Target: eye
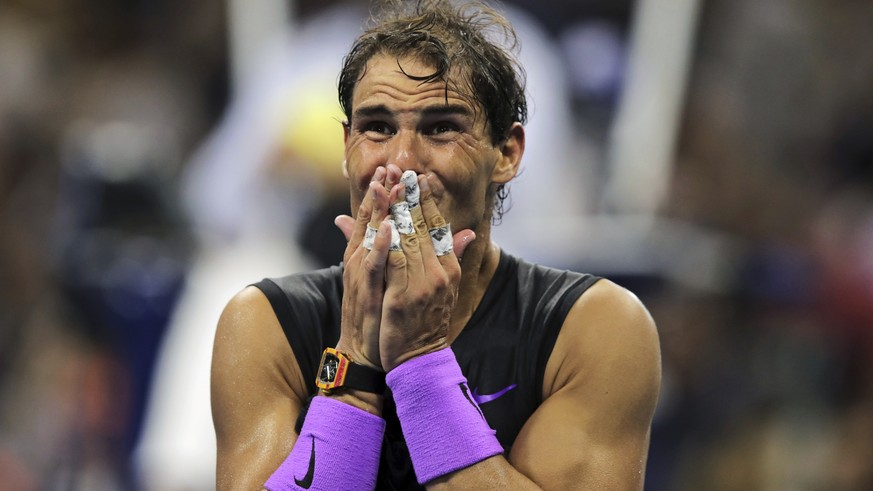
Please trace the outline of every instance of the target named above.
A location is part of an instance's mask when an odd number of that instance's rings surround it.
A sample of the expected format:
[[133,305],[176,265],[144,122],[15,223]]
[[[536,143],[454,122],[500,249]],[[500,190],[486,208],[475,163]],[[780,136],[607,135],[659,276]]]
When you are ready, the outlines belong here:
[[444,135],[461,131],[458,125],[454,123],[446,121],[442,121],[434,124],[431,128],[430,133],[434,135]]
[[371,121],[361,124],[361,132],[381,135],[390,135],[394,133],[394,129],[388,124],[384,122],[380,121]]

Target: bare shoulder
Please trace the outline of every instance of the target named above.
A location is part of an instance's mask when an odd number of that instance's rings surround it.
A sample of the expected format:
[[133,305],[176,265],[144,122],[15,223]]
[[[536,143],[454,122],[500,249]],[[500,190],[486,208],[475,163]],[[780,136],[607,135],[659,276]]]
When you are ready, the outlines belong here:
[[256,375],[269,378],[272,383],[261,389],[266,390],[279,387],[293,389],[301,399],[305,397],[305,386],[297,368],[293,354],[277,318],[266,296],[257,287],[248,287],[235,295],[228,303],[221,315],[216,333],[213,355],[213,376],[232,376],[238,374]]
[[516,468],[545,489],[615,489],[642,490],[651,425],[660,385],[660,348],[654,321],[638,298],[627,290],[607,280],[600,280],[579,297],[568,313],[546,366],[543,388],[543,403],[528,420],[513,445],[510,460]]
[[305,384],[290,346],[266,296],[255,287],[248,287],[237,294],[229,301],[219,320],[214,343],[211,380],[212,411],[218,446],[218,489],[258,489],[291,449],[296,438],[294,424],[305,397]]
[[601,279],[578,298],[568,314],[547,367],[544,389],[548,395],[564,389],[596,397],[606,406],[600,409],[608,411],[622,407],[636,409],[640,422],[648,428],[660,388],[661,366],[659,338],[654,320],[638,297],[628,290],[607,279]]

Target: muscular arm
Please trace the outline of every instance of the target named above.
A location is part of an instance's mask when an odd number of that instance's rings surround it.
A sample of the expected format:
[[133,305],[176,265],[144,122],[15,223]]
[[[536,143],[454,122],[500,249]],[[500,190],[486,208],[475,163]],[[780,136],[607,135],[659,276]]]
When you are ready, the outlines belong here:
[[544,387],[544,402],[526,423],[515,442],[508,459],[498,455],[429,483],[428,488],[434,490],[479,488],[534,489],[575,489],[642,490],[651,423],[660,385],[660,350],[654,323],[641,303],[629,292],[603,279],[581,297],[570,311],[546,368]]
[[266,297],[256,288],[248,287],[231,300],[220,318],[216,334],[213,356],[211,382],[213,420],[217,437],[217,489],[222,490],[258,490],[289,453],[297,438],[294,428],[297,416],[306,397],[305,383],[289,345]]

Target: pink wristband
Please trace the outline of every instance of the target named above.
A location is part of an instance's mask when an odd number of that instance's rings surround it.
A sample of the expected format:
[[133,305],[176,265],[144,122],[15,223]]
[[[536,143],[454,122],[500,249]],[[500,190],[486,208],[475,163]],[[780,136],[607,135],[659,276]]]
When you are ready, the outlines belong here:
[[269,491],[348,489],[374,489],[375,485],[385,425],[384,419],[367,412],[331,398],[318,396],[313,398],[299,436],[291,452],[286,459],[263,486]]
[[388,373],[386,381],[392,392],[400,422],[419,484],[423,484],[435,478],[472,465],[494,455],[501,454],[503,449],[472,397],[454,354],[449,347],[405,362]]

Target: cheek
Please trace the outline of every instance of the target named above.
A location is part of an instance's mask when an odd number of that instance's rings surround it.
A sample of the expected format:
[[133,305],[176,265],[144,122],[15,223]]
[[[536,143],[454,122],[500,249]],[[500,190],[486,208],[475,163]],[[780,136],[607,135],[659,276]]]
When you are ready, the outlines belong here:
[[348,176],[353,196],[357,193],[361,195],[366,191],[376,169],[379,165],[383,165],[380,150],[379,148],[371,148],[373,145],[361,144],[360,140],[347,145],[345,155],[348,172]]
[[461,139],[452,151],[451,160],[460,165],[453,165],[453,171],[452,185],[458,191],[466,191],[459,194],[468,196],[467,201],[476,201],[489,188],[491,176],[496,160],[495,150],[472,138],[470,139]]
[[455,225],[465,228],[476,228],[486,209],[490,209],[490,203],[488,199],[488,190],[491,183],[487,173],[483,171],[483,162],[468,161],[466,162],[474,165],[454,167],[452,174],[441,180],[444,193],[440,205],[441,209]]

